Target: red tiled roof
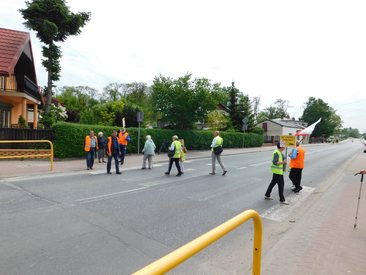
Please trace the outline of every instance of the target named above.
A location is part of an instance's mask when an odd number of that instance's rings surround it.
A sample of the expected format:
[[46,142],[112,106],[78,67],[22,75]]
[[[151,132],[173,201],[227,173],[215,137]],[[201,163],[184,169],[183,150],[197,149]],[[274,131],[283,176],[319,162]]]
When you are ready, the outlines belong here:
[[8,76],[14,72],[14,69],[25,47],[29,41],[30,37],[29,33],[13,30],[8,29],[0,28],[0,75]]

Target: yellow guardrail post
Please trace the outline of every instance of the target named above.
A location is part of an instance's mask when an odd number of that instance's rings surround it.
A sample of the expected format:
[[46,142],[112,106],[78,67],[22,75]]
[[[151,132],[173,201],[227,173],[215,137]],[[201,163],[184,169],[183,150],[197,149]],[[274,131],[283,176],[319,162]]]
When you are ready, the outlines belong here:
[[174,251],[156,261],[133,274],[134,275],[159,274],[163,274],[167,272],[191,257],[213,243],[250,219],[253,219],[254,230],[253,251],[253,266],[252,275],[260,275],[261,267],[262,231],[262,222],[258,213],[253,210],[247,210],[199,237]]
[[0,159],[22,158],[32,158],[41,157],[45,156],[50,158],[50,171],[54,170],[53,169],[54,153],[53,143],[51,141],[47,140],[6,140],[4,141],[0,141],[0,144],[11,143],[49,143],[50,145],[50,154],[42,155],[33,155],[19,156],[15,156],[1,157],[0,155]]

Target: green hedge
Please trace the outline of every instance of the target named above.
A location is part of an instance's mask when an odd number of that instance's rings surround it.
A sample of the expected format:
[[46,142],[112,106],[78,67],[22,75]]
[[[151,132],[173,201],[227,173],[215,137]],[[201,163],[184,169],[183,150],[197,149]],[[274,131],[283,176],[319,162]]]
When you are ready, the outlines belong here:
[[[110,135],[113,130],[117,130],[117,127],[104,126],[98,125],[86,125],[70,123],[59,123],[53,126],[54,134],[54,142],[55,156],[60,158],[77,157],[85,156],[84,147],[84,139],[91,129],[97,134],[98,132],[102,131],[106,137]],[[213,138],[212,131],[196,131],[192,130],[188,131],[155,129],[141,129],[140,142],[140,152],[143,147],[146,135],[151,135],[156,145],[158,150],[164,141],[171,141],[171,137],[177,134],[179,138],[183,138],[188,149],[191,150],[205,150],[209,149]],[[263,143],[263,136],[258,134],[249,133],[227,132],[220,132],[224,140],[224,148],[238,148],[243,147],[243,136],[244,138],[244,147],[260,147]],[[131,140],[128,145],[127,153],[137,153],[138,135],[138,128],[127,128],[128,131],[131,137]]]

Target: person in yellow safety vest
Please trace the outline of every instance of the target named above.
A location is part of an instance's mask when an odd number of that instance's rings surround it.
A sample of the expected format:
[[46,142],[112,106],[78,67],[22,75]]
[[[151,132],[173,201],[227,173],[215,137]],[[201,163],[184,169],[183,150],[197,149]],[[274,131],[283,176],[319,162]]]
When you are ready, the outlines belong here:
[[285,147],[284,143],[282,141],[277,143],[277,147],[272,154],[271,168],[273,175],[272,180],[269,185],[265,194],[265,199],[270,200],[272,200],[271,196],[270,196],[273,188],[277,183],[278,187],[278,190],[280,199],[280,203],[288,205],[288,203],[285,199],[283,192],[284,192],[284,178],[283,176],[285,168],[285,165],[287,162],[282,153],[284,151]]
[[164,173],[167,175],[169,175],[172,167],[173,162],[174,162],[178,171],[178,174],[175,176],[181,176],[182,174],[181,169],[179,164],[179,160],[181,156],[181,148],[182,146],[178,139],[178,136],[176,135],[175,134],[172,138],[173,141],[172,142],[169,148],[170,152],[174,150],[174,154],[169,160],[169,167],[167,172]]
[[93,170],[94,159],[95,157],[95,153],[98,149],[98,142],[97,138],[94,134],[94,131],[90,131],[89,136],[88,134],[85,138],[84,147],[84,151],[86,152],[86,156],[87,170]]
[[217,160],[221,167],[223,171],[222,176],[226,176],[224,175],[228,172],[227,171],[224,166],[224,165],[221,160],[221,156],[223,143],[223,139],[224,138],[220,137],[220,132],[218,131],[216,131],[213,133],[214,137],[212,141],[211,148],[212,154],[211,152],[212,166],[212,172],[208,174],[213,175],[215,175],[216,161]]
[[289,177],[292,182],[294,186],[291,190],[296,193],[300,192],[303,188],[301,186],[302,171],[304,167],[305,151],[301,146],[300,148],[300,141],[296,141],[296,148],[293,148],[290,154],[289,153],[290,160],[290,164],[289,166],[291,170],[290,171]]
[[121,166],[122,164],[123,166],[126,153],[126,149],[128,144],[128,141],[130,141],[130,137],[128,132],[127,132],[126,128],[122,128],[122,130],[119,130],[118,136],[120,144],[120,149],[121,153],[120,160]]
[[183,174],[184,172],[184,161],[186,160],[186,156],[187,150],[185,146],[184,139],[181,139],[179,140],[181,144],[181,155],[179,163],[180,162],[181,173]]

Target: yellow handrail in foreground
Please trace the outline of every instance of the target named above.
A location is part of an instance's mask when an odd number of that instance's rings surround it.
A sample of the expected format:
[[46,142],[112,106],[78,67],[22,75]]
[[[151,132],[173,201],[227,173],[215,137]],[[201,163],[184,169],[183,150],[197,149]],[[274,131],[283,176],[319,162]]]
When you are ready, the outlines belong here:
[[134,275],[157,274],[163,274],[167,272],[191,257],[224,236],[231,231],[252,218],[254,226],[253,255],[253,269],[252,274],[259,275],[261,267],[261,257],[262,235],[262,222],[258,213],[253,210],[247,210],[199,237],[174,251],[140,270],[132,274]]
[[0,159],[4,159],[23,158],[28,158],[45,157],[49,157],[50,159],[50,171],[54,170],[53,169],[53,163],[54,155],[53,144],[51,141],[47,140],[6,140],[4,141],[0,141],[0,145],[2,143],[49,143],[50,145],[50,154],[29,155],[21,156],[0,156]]

